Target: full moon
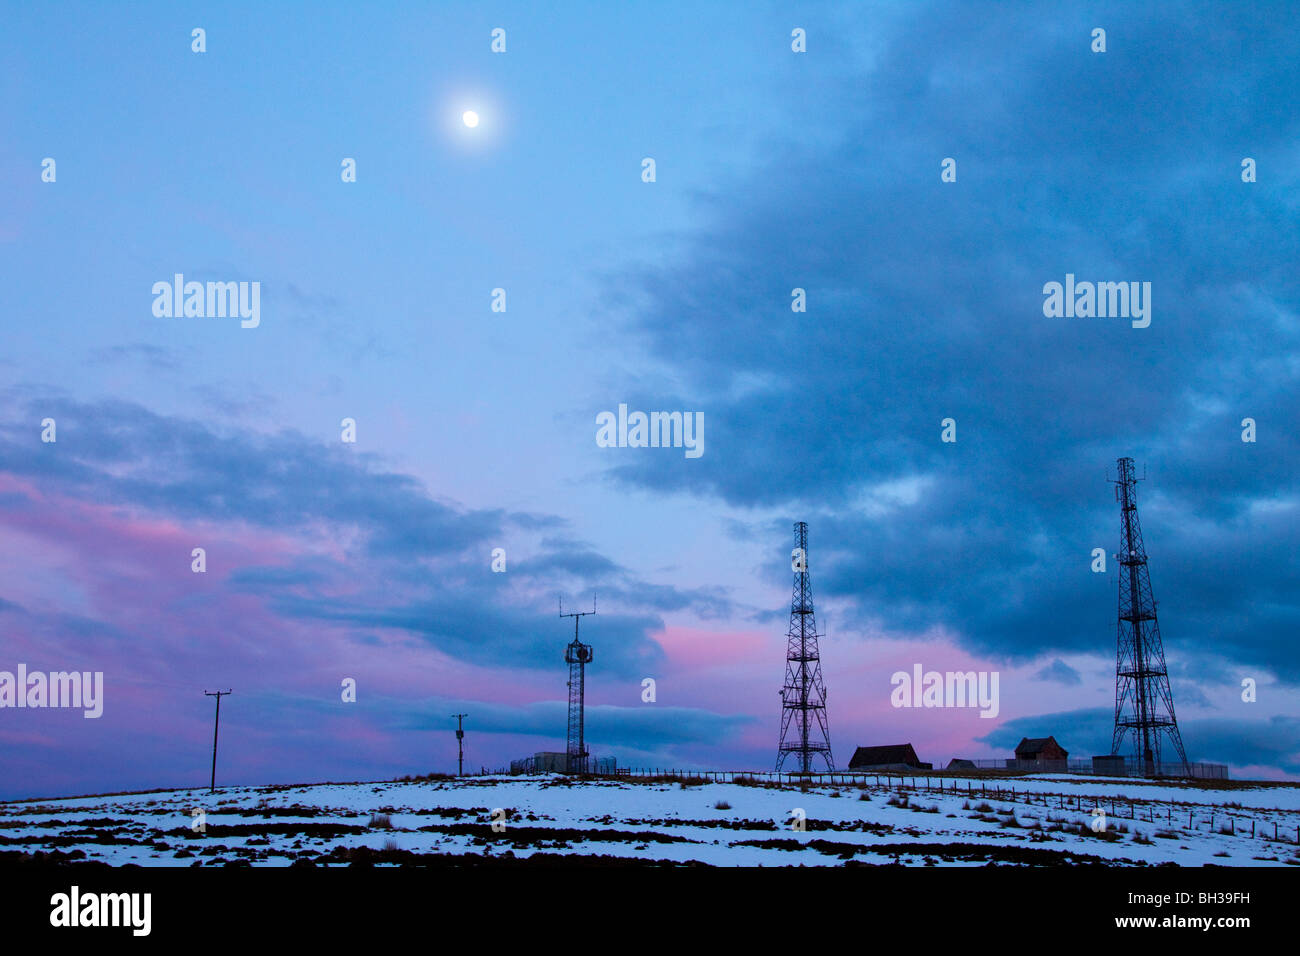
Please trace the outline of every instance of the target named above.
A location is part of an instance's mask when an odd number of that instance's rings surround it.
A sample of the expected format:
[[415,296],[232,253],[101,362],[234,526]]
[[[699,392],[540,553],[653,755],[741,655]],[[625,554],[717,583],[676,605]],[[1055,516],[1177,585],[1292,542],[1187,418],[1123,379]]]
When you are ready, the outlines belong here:
[[463,113],[462,119],[466,127],[473,128],[479,124],[479,116],[474,110],[468,110]]

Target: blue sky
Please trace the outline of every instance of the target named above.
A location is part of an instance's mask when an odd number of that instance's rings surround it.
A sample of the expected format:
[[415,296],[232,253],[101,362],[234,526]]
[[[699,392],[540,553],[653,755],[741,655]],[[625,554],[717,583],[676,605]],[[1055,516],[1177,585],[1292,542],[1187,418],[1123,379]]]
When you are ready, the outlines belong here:
[[[1076,756],[1105,751],[1114,677],[1115,575],[1089,572],[1092,548],[1116,549],[1119,519],[1106,476],[1122,454],[1147,467],[1139,501],[1176,701],[1190,755],[1270,777],[1297,773],[1297,315],[1297,11],[1284,4],[1055,5],[1035,4],[435,4],[381,6],[69,5],[9,12],[0,50],[0,266],[8,317],[0,370],[0,667],[104,668],[106,717],[0,710],[0,740],[17,770],[0,792],[19,795],[203,782],[208,709],[200,685],[231,685],[230,782],[340,778],[445,769],[456,750],[444,714],[464,709],[483,765],[561,745],[564,631],[554,603],[600,593],[592,687],[596,749],[635,763],[762,768],[774,760],[793,520],[808,520],[834,745],[843,763],[855,745],[913,740],[925,760],[1001,754],[1023,735],[1055,734]],[[1004,702],[999,722],[889,709],[889,673],[911,664],[1001,670]],[[150,287],[178,272],[194,279],[261,282],[262,323],[154,317]],[[618,407],[704,412],[706,452],[596,447],[595,415]],[[1044,317],[1042,285],[1065,278],[1153,283],[1153,323]],[[361,674],[357,706],[339,702],[339,678]],[[190,547],[208,547],[210,571],[190,573]],[[640,702],[642,677],[659,680],[660,702]],[[58,443],[38,441],[43,417],[58,419]],[[489,571],[491,548],[507,548],[509,571]],[[343,417],[358,421],[356,445],[338,441]],[[959,441],[940,443],[940,419],[952,416]],[[792,288],[807,289],[808,312],[790,312]],[[507,30],[507,53],[490,52],[492,28]],[[940,182],[942,158],[957,159],[957,182]],[[1242,157],[1257,160],[1258,182],[1241,182]],[[1258,421],[1258,442],[1240,441],[1242,418]],[[1240,700],[1243,677],[1259,681],[1257,702]],[[807,53],[790,51],[792,28],[807,30]],[[40,181],[42,158],[57,160],[57,182]],[[340,181],[343,158],[357,160],[357,183]],[[207,52],[191,52],[192,28],[206,29]],[[495,287],[507,289],[507,312],[489,309]],[[1107,29],[1107,52],[1089,49],[1096,26]],[[640,180],[645,156],[656,158],[657,182]]]

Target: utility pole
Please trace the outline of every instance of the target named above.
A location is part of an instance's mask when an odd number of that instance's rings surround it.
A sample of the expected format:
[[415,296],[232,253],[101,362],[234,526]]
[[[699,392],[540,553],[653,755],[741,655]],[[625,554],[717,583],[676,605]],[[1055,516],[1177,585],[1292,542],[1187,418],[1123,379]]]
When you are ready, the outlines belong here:
[[462,720],[468,714],[455,714],[451,716],[456,717],[458,724],[456,734],[458,742],[458,776],[463,776],[463,742],[464,732],[461,724]]
[[212,764],[212,772],[210,784],[210,792],[215,792],[215,772],[219,723],[220,697],[229,695],[233,692],[229,689],[225,692],[204,692],[206,696],[212,696],[216,697],[216,717],[214,725],[213,755]]

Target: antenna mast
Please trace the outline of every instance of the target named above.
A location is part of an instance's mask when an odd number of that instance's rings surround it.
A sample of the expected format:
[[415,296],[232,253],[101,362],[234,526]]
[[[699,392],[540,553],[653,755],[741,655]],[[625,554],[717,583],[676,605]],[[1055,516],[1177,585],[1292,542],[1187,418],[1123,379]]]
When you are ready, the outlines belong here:
[[1119,458],[1116,496],[1121,508],[1121,552],[1114,556],[1120,565],[1119,582],[1116,698],[1112,754],[1118,755],[1126,737],[1130,738],[1142,774],[1149,776],[1162,776],[1161,753],[1162,738],[1168,738],[1176,751],[1183,775],[1189,773],[1185,751],[1177,725],[1139,520],[1136,502],[1136,481],[1133,458]]
[[828,770],[834,770],[826,713],[826,692],[821,673],[817,634],[807,561],[807,523],[798,521],[794,527],[797,548],[791,555],[794,579],[784,684],[781,692],[783,707],[776,770],[780,771],[787,757],[796,754],[801,774],[810,774],[814,756],[824,760]]
[[560,600],[559,611],[561,617],[573,617],[575,622],[574,640],[566,647],[565,660],[569,665],[567,745],[566,750],[566,768],[569,773],[586,774],[588,769],[588,753],[585,743],[585,666],[593,659],[593,650],[591,646],[582,643],[579,638],[580,617],[596,614],[596,599],[593,593],[593,608],[591,612],[573,612],[565,614]]

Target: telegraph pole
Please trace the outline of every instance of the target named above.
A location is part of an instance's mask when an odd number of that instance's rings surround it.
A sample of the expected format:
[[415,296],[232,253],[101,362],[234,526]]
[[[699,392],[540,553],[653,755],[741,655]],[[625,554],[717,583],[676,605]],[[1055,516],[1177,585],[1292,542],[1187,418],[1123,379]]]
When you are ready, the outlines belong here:
[[456,717],[458,724],[456,734],[458,741],[458,776],[463,776],[463,742],[464,732],[461,725],[462,719],[468,714],[455,714],[451,716]]
[[210,785],[210,792],[215,792],[215,773],[218,733],[219,725],[220,697],[229,695],[233,692],[229,689],[225,692],[204,692],[206,696],[212,696],[216,697],[216,717],[214,725],[213,755],[212,764],[212,771]]

